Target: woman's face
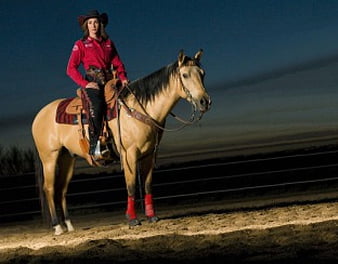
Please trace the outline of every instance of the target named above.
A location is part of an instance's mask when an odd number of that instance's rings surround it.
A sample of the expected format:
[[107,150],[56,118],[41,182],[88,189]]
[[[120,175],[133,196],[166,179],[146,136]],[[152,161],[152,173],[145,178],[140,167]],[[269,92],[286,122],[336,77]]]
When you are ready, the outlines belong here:
[[87,21],[87,25],[89,33],[90,36],[94,36],[94,35],[96,36],[98,32],[100,23],[99,22],[98,18],[89,18]]

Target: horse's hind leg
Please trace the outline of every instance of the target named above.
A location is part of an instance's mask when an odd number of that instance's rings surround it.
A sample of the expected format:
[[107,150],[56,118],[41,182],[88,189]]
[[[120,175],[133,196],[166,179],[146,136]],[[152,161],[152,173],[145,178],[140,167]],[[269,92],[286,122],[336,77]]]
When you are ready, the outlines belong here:
[[56,201],[61,208],[62,209],[61,214],[62,221],[65,223],[68,231],[74,231],[74,228],[69,217],[68,209],[67,207],[66,196],[68,188],[69,183],[73,175],[74,168],[75,162],[75,158],[71,156],[67,150],[63,149],[59,157],[58,162],[59,171],[59,175],[56,179],[56,193],[55,197]]
[[147,217],[149,222],[156,222],[159,220],[155,213],[153,202],[152,189],[152,178],[154,163],[154,155],[149,155],[140,161],[139,166],[140,169],[140,173],[144,182],[145,195],[144,196],[145,210],[145,214]]
[[55,182],[56,164],[58,158],[59,152],[60,151],[54,151],[50,153],[48,154],[50,155],[41,155],[41,160],[43,165],[44,181],[43,187],[46,198],[48,205],[49,210],[51,219],[51,223],[53,227],[55,230],[55,234],[58,235],[62,233],[63,233],[63,231],[59,223],[59,222],[56,211],[54,199],[55,195],[55,191],[54,186]]

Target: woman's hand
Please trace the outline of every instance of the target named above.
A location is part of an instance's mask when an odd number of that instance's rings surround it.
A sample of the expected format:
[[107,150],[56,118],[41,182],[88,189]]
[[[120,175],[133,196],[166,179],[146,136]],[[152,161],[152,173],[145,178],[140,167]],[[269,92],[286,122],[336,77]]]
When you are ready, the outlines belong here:
[[126,87],[129,83],[129,80],[123,80],[122,83],[122,87]]
[[98,89],[99,89],[99,87],[97,83],[95,82],[89,82],[86,86],[85,88]]

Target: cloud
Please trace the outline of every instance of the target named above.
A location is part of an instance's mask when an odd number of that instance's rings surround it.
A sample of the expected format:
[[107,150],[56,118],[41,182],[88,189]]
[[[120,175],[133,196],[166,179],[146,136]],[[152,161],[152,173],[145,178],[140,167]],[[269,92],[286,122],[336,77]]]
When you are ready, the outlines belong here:
[[267,80],[279,78],[291,73],[292,74],[305,71],[311,70],[315,70],[320,68],[329,66],[338,62],[338,54],[330,54],[332,55],[317,58],[299,63],[297,63],[283,67],[279,67],[271,70],[272,71],[265,71],[259,74],[255,74],[250,76],[243,77],[235,80],[224,81],[217,85],[213,85],[213,89],[218,90],[222,89],[222,90],[231,88],[235,88],[248,85],[254,85],[262,82]]
[[0,121],[1,132],[0,133],[11,131],[11,130],[29,126],[32,124],[34,117],[34,113],[22,113],[24,114],[19,114],[14,116],[4,117],[1,118]]

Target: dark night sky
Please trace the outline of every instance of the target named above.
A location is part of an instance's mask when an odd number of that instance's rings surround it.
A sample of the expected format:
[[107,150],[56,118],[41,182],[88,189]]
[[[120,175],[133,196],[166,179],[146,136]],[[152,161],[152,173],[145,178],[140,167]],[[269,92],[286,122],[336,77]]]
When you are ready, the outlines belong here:
[[[288,122],[287,117],[297,122],[292,114],[282,115],[279,109],[288,106],[292,94],[291,104],[299,105],[299,101],[306,104],[303,97],[305,92],[310,106],[331,104],[330,113],[337,111],[337,104],[333,100],[337,94],[336,89],[338,82],[333,76],[326,84],[328,71],[311,71],[297,77],[288,75],[281,79],[251,86],[230,87],[225,84],[281,69],[292,69],[293,65],[303,64],[325,57],[338,55],[338,1],[292,0],[213,0],[131,1],[64,1],[17,1],[0,1],[2,43],[1,54],[0,139],[0,145],[5,146],[13,145],[31,146],[30,126],[34,116],[41,107],[57,98],[74,96],[77,86],[65,75],[66,67],[73,43],[82,36],[76,17],[93,9],[108,13],[109,17],[107,31],[114,42],[126,66],[130,80],[142,77],[176,60],[179,50],[183,49],[190,57],[200,48],[204,49],[202,63],[206,73],[205,84],[213,100],[213,108],[204,116],[199,125],[165,138],[164,147],[170,149],[170,139],[175,138],[183,150],[185,142],[189,146],[206,138],[238,137],[238,131],[257,131],[248,125],[263,124],[268,127],[276,123],[280,125]],[[265,117],[271,113],[271,106],[278,106],[279,112],[270,119]],[[315,112],[312,123],[321,122],[319,112]],[[265,101],[256,98],[259,94],[264,95]],[[311,82],[299,82],[311,76]],[[286,84],[290,90],[285,89],[282,83]],[[306,87],[311,84],[310,92]],[[223,143],[216,141],[215,146]],[[321,98],[322,102],[313,101]],[[176,138],[183,138],[180,143]],[[333,124],[331,118],[328,123]]]

